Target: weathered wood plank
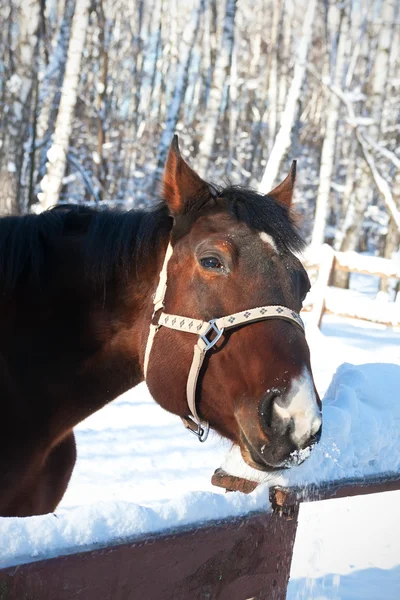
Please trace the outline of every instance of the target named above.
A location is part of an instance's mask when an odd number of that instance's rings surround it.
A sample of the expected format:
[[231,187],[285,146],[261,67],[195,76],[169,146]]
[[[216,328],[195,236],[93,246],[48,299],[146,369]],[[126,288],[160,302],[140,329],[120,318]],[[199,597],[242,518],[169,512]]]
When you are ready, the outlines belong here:
[[400,326],[400,303],[396,302],[385,302],[361,296],[356,298],[349,296],[349,290],[341,290],[334,288],[327,288],[325,291],[325,303],[324,312],[350,318],[363,320],[395,327]]
[[345,317],[360,319],[395,327],[400,326],[400,307],[397,301],[384,303],[377,300],[360,296],[357,300],[351,296],[347,290],[339,290],[329,286],[332,273],[336,270],[379,276],[379,277],[400,279],[400,261],[391,260],[378,257],[361,255],[355,252],[335,252],[331,246],[324,244],[319,251],[318,264],[315,263],[315,255],[311,258],[311,262],[304,261],[305,268],[313,273],[318,269],[318,274],[313,283],[312,293],[308,297],[304,310],[310,312],[309,323],[313,323],[320,327],[323,316],[325,312]]
[[340,270],[365,274],[374,275],[397,278],[400,279],[400,262],[384,258],[373,256],[369,256],[361,255],[355,252],[335,252],[335,259],[336,257],[335,268]]
[[334,270],[335,254],[334,249],[325,243],[321,248],[320,265],[318,277],[314,285],[314,298],[313,309],[309,318],[309,324],[313,323],[318,327],[320,327],[325,308],[325,303],[326,293],[332,276],[333,268]]
[[331,482],[325,482],[318,485],[314,484],[300,488],[283,488],[279,487],[271,488],[270,495],[270,499],[274,507],[291,507],[301,502],[307,502],[349,497],[391,491],[400,490],[400,473],[389,475],[355,479],[347,479]]
[[[306,502],[323,500],[390,491],[400,490],[400,473],[396,473],[355,479],[346,479],[330,482],[331,481],[299,487],[286,488],[279,486],[270,487],[270,500],[272,505],[275,509],[279,509],[283,507],[293,507],[302,502]],[[212,479],[212,483],[217,486],[227,489],[227,491],[239,491],[249,494],[260,484],[226,473],[223,469],[219,468],[214,473]]]
[[285,600],[297,523],[298,508],[290,519],[274,513],[260,513],[175,533],[143,539],[134,542],[18,566],[0,571],[0,600],[202,600],[208,599],[223,600],[242,600],[253,598],[260,600]]

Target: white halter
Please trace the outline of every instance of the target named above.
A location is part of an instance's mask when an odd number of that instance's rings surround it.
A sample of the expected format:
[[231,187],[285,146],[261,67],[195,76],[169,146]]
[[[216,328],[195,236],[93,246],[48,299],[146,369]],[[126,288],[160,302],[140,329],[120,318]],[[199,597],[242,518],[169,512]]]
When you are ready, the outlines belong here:
[[[206,353],[213,347],[223,334],[224,330],[253,322],[275,318],[283,319],[293,323],[304,332],[304,325],[298,313],[284,306],[262,306],[208,321],[174,315],[162,312],[156,324],[151,323],[145,352],[144,367],[144,376],[147,377],[149,359],[155,335],[162,326],[180,331],[194,334],[198,336],[194,349],[193,360],[189,372],[186,391],[188,405],[191,415],[182,419],[185,426],[198,437],[199,441],[204,442],[207,438],[209,430],[209,423],[201,421],[196,408],[196,393],[198,378]],[[163,309],[167,285],[167,266],[173,252],[172,246],[169,242],[165,256],[163,267],[160,273],[158,286],[153,299],[154,308],[153,318],[158,311]]]

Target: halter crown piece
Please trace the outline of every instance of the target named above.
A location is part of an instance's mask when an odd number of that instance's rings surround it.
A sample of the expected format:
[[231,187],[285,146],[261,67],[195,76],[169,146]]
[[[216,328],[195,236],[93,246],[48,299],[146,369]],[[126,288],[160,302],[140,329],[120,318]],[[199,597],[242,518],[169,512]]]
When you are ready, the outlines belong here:
[[[197,335],[197,341],[194,347],[194,354],[188,377],[186,390],[188,407],[191,414],[182,418],[185,427],[197,436],[200,442],[204,442],[208,438],[209,424],[201,420],[196,409],[196,393],[198,378],[206,353],[211,350],[227,329],[262,320],[279,318],[291,322],[304,332],[304,326],[301,318],[298,313],[284,306],[268,305],[247,310],[207,321],[186,317],[179,316],[161,312],[156,324],[151,323],[145,352],[144,367],[144,375],[146,380],[150,355],[155,336],[160,328],[164,327]],[[166,252],[162,269],[160,273],[158,286],[153,298],[154,307],[152,320],[158,311],[164,309],[164,302],[167,286],[167,267],[173,252],[172,244],[169,243]]]

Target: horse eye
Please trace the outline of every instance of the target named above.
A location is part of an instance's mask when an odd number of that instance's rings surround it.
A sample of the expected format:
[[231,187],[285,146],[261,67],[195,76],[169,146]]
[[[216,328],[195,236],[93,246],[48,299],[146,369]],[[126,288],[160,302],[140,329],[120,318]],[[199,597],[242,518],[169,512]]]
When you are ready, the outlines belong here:
[[225,267],[223,265],[218,258],[214,257],[207,257],[200,259],[200,263],[204,268],[209,269],[217,270],[221,270]]

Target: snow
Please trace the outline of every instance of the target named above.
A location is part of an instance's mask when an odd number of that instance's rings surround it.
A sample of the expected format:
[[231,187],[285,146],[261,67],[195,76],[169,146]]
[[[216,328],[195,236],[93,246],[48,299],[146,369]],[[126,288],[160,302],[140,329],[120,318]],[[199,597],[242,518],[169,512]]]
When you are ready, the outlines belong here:
[[400,600],[400,545],[399,541],[400,491],[301,504],[299,522],[295,544],[287,600]]
[[[148,532],[154,532],[269,508],[267,486],[261,486],[249,496],[224,493],[210,484],[211,474],[223,461],[230,445],[212,434],[206,444],[201,444],[185,430],[179,419],[162,410],[149,396],[146,386],[142,384],[77,426],[78,461],[68,490],[56,514],[24,519],[0,519],[0,566],[5,567],[28,561],[95,547],[109,540],[117,542],[131,540]],[[279,476],[292,483],[334,477],[353,476],[382,471],[399,471],[399,433],[400,404],[395,395],[400,386],[400,335],[387,327],[325,315],[322,331],[307,328],[317,389],[324,398],[324,425],[322,441],[304,464]],[[397,600],[400,596],[400,544],[399,539],[400,491],[372,496],[302,504],[288,595],[288,600],[351,600],[362,596],[363,600]]]
[[185,493],[175,500],[154,502],[146,507],[132,502],[116,501],[100,501],[84,505],[71,511],[59,511],[55,514],[26,518],[0,518],[0,568],[68,553],[90,549],[102,544],[125,542],[142,535],[180,527],[196,522],[215,521],[257,510],[269,510],[268,490],[263,486],[250,496],[239,494],[222,495],[217,493],[195,492]]
[[22,519],[12,518],[0,518],[0,568],[53,556],[89,549],[110,541],[118,543],[143,535],[190,524],[217,520],[258,510],[270,510],[268,488],[262,487],[250,496],[239,494],[226,494],[211,485],[210,477],[229,448],[228,444],[214,435],[203,446],[187,432],[179,419],[160,408],[151,398],[145,385],[141,384],[101,411],[97,412],[76,428],[78,459],[68,490],[55,514]]
[[[400,491],[392,492],[302,504],[300,508],[299,521],[294,550],[287,600],[400,600]],[[350,368],[360,372],[368,379],[373,370],[400,368],[400,335],[389,328],[366,322],[324,315],[322,331],[308,332],[314,373],[317,387],[322,395],[329,386],[331,395],[334,383],[330,387],[331,369],[336,370],[346,361],[363,367],[344,367],[345,372]],[[386,380],[379,376],[379,381],[369,381],[377,389],[390,388]],[[400,397],[395,395],[393,408],[394,414],[399,414]],[[359,453],[368,451],[369,439],[365,438]],[[385,404],[386,399],[379,393],[379,398]],[[393,417],[388,410],[389,424]],[[379,460],[387,460],[379,455]],[[390,437],[384,432],[384,438]]]

